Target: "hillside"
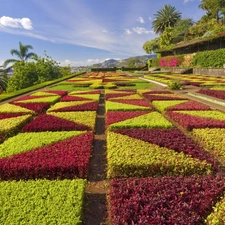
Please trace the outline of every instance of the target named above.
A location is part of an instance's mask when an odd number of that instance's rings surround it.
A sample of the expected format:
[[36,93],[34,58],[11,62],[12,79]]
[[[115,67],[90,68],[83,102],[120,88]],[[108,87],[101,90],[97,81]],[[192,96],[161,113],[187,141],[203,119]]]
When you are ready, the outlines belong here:
[[132,62],[136,62],[135,65],[137,67],[145,66],[149,58],[154,58],[157,56],[152,54],[151,55],[147,55],[131,57],[127,58],[128,59],[118,60],[113,59],[105,60],[104,62],[96,64],[93,64],[92,67],[104,68],[121,67],[130,67],[130,65]]

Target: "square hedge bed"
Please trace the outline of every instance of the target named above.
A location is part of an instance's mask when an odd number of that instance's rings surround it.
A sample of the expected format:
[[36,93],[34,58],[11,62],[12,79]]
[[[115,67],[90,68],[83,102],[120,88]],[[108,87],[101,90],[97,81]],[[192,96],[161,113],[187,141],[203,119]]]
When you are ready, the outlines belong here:
[[[145,178],[133,178],[113,179],[110,184],[108,198],[110,221],[112,225],[129,224],[170,225],[175,224],[183,225],[204,224],[205,219],[212,209],[214,203],[223,192],[224,182],[223,178],[219,176],[215,177],[211,175],[203,176],[194,175],[189,177],[181,177]],[[223,224],[222,220],[224,217],[221,210],[216,212],[208,218],[208,224]],[[212,221],[221,221],[221,223],[216,223]],[[223,205],[221,203],[218,207]]]
[[107,162],[108,160],[107,176],[108,178],[121,177],[138,177],[161,176],[175,176],[182,175],[187,176],[195,174],[208,174],[212,173],[213,165],[205,160],[200,160],[200,159],[191,157],[190,155],[183,152],[178,152],[174,150],[154,144],[146,142],[145,141],[130,137],[126,135],[110,131],[108,131],[107,138]]
[[9,224],[13,225],[24,224],[34,225],[41,224],[50,224],[54,225],[58,224],[77,225],[82,223],[82,212],[84,197],[84,190],[86,181],[81,179],[75,180],[57,180],[53,181],[45,180],[13,181],[7,182],[9,181],[0,182],[0,194],[1,198],[0,205],[0,224]]
[[50,180],[57,179],[63,179],[86,178],[88,171],[89,160],[91,153],[93,141],[93,132],[89,131],[62,131],[60,132],[40,132],[22,133],[10,138],[1,144],[0,145],[0,180],[13,180],[45,178]]

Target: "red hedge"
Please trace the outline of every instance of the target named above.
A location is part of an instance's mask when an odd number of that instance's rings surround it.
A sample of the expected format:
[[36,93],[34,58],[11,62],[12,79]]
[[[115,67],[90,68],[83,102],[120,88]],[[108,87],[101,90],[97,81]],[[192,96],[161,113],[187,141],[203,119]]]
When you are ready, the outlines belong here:
[[89,159],[90,157],[93,139],[93,132],[87,132],[87,133],[76,136],[63,141],[30,151],[9,157],[0,159],[0,179],[3,180],[37,179],[39,178],[44,179],[44,178],[53,180],[54,179],[63,179],[86,178],[87,176]]

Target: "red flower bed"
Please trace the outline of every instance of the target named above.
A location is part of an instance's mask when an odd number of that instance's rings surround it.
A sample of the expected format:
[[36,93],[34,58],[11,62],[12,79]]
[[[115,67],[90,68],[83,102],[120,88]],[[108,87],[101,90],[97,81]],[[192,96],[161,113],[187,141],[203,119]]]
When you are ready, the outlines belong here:
[[179,110],[209,110],[210,108],[210,107],[201,103],[193,101],[187,101],[189,102],[181,103],[181,104],[170,107],[167,109],[168,111]]
[[13,102],[12,104],[25,108],[27,108],[27,109],[35,111],[37,113],[41,113],[45,111],[49,108],[50,104],[48,103],[21,103]]
[[73,101],[86,101],[84,100],[90,101],[90,99],[77,96],[68,95],[63,97],[62,97],[60,101],[62,102]]
[[0,113],[0,120],[3,119],[5,119],[15,117],[22,116],[26,114],[20,113]]
[[108,111],[106,115],[106,125],[108,126],[114,123],[116,123],[124,120],[129,119],[143,115],[149,113],[149,111]]
[[204,218],[210,212],[214,202],[223,191],[224,183],[223,178],[219,176],[216,177],[210,176],[206,176],[176,177],[151,178],[133,179],[135,178],[122,179],[115,179],[111,181],[109,194],[110,214],[110,222],[115,225],[129,224],[130,225],[134,224],[169,225],[175,224],[183,225],[204,224]]
[[66,107],[53,110],[51,111],[54,112],[60,112],[75,111],[97,111],[98,107],[98,102],[96,101],[97,102],[93,102],[85,103],[80,105],[70,106]]
[[199,92],[199,93],[214,97],[221,99],[225,99],[225,91],[221,90],[210,90],[206,89],[208,90],[204,89],[201,89]]
[[182,114],[177,112],[170,111],[166,114],[173,120],[181,125],[181,126],[190,131],[191,130],[194,128],[225,128],[225,121],[212,119],[210,118],[203,118],[190,115],[186,114]]
[[111,98],[122,97],[131,95],[133,93],[115,93],[111,94],[105,94],[105,99],[107,100]]
[[190,86],[191,85],[195,86],[200,87],[200,85],[204,82],[190,82]]
[[77,92],[73,94],[99,94],[102,92],[99,90],[96,90],[92,91],[87,91]]
[[159,100],[187,100],[187,98],[178,97],[170,96],[166,95],[168,96],[161,96],[148,94],[143,96],[145,97],[145,98],[150,101]]
[[45,96],[27,96],[29,95],[18,98],[12,102],[9,102],[14,104],[14,102],[26,100],[35,99],[39,98],[43,98]]
[[32,132],[51,131],[61,131],[80,130],[90,130],[90,128],[89,127],[82,124],[75,123],[71,121],[66,120],[61,118],[56,117],[52,115],[42,114],[28,124],[24,127],[23,126],[22,132]]
[[161,129],[155,128],[153,129],[124,129],[114,130],[114,132],[129,136],[133,138],[139,139],[143,141],[158,145],[161,147],[165,147],[169,149],[171,149],[177,152],[184,152],[184,153],[189,155],[194,158],[197,158],[201,160],[205,160],[209,163],[210,163],[216,167],[216,165],[214,165],[214,161],[212,157],[197,145],[189,138],[184,135],[180,130],[176,128],[172,129]]
[[87,178],[88,164],[90,156],[92,146],[93,138],[93,132],[87,132],[87,133],[79,135],[57,143],[51,145],[36,149],[32,151],[26,152],[6,158],[0,159],[0,179],[2,180],[39,179],[37,178],[56,179],[62,179]]
[[47,91],[42,91],[45,92],[55,94],[60,96],[64,96],[68,94],[68,91],[60,90],[45,90]]
[[151,103],[148,102],[144,100],[120,100],[112,99],[109,101],[116,102],[127,104],[142,106],[147,107],[153,108],[151,104]]

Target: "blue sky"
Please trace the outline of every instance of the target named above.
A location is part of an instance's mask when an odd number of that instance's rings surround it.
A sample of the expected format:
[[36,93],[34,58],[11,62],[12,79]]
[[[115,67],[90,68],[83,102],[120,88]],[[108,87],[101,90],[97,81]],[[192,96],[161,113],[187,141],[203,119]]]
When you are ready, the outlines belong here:
[[13,58],[10,53],[10,49],[18,49],[20,40],[25,45],[29,44],[33,46],[33,51],[40,56],[44,56],[44,51],[55,60],[59,62],[63,65],[70,64],[71,66],[88,65],[103,61],[108,58],[123,59],[133,56],[142,55],[146,54],[142,48],[143,44],[147,41],[156,37],[152,27],[152,21],[156,12],[162,8],[166,3],[176,7],[177,10],[181,12],[183,18],[191,18],[196,22],[206,13],[198,7],[200,0],[18,0],[0,0],[1,5],[0,10],[0,66],[7,58]]

